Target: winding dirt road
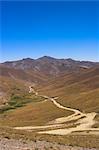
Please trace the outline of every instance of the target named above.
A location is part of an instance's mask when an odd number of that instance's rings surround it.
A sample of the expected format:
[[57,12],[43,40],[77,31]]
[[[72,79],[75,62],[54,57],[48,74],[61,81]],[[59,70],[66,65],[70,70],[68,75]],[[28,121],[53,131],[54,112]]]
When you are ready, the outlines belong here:
[[[61,109],[68,110],[73,112],[75,113],[67,117],[64,117],[58,118],[54,120],[54,124],[45,126],[33,126],[35,127],[30,126],[22,127],[16,127],[13,129],[26,130],[39,129],[56,128],[57,129],[50,129],[52,130],[38,132],[38,133],[43,134],[49,134],[64,135],[71,134],[69,133],[80,131],[78,132],[83,131],[92,131],[90,132],[94,131],[94,133],[99,134],[99,128],[92,128],[92,127],[95,123],[94,119],[96,115],[96,113],[95,112],[89,113],[82,113],[81,111],[71,108],[70,108],[63,106],[57,102],[56,103],[56,99],[58,99],[58,97],[52,98],[49,97],[44,95],[39,95],[38,92],[36,92],[30,85],[29,88],[29,93],[33,93],[32,92],[37,96],[42,96],[42,97],[47,99],[51,101],[52,101],[53,104],[57,107]],[[68,128],[62,129],[64,128],[62,128],[66,122],[70,122],[68,121],[77,121],[74,124],[77,126],[66,129]],[[60,127],[60,129],[58,129],[55,127]]]

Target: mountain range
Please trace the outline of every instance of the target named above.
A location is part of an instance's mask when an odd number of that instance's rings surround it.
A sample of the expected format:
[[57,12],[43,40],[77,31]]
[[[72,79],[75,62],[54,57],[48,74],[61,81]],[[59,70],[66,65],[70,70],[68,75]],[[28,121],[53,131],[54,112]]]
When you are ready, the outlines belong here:
[[[64,100],[64,104],[69,105],[67,106],[77,107],[80,109],[86,108],[84,109],[90,111],[94,110],[98,111],[99,106],[98,105],[98,101],[99,95],[98,97],[99,87],[99,62],[82,61],[78,61],[70,59],[58,59],[47,56],[42,57],[37,59],[34,59],[28,58],[16,61],[8,61],[0,64],[0,102],[2,105],[2,101],[4,103],[10,99],[10,97],[13,92],[17,92],[24,93],[24,91],[28,92],[28,87],[29,85],[33,85],[38,91],[42,93],[46,93],[48,95],[54,96],[58,96],[62,99]],[[85,102],[86,101],[84,106],[81,105],[83,102],[85,98]],[[92,104],[94,98],[95,104],[94,102],[95,106],[93,105]],[[20,87],[20,88],[19,92],[17,89]],[[66,99],[70,99],[68,100],[66,102]]]
[[[17,75],[18,74],[21,78],[21,74],[23,79],[29,75],[30,80],[32,76],[34,76],[38,77],[39,78],[43,78],[45,79],[49,77],[55,77],[60,75],[64,73],[74,73],[74,72],[78,73],[82,70],[90,69],[91,68],[95,67],[99,65],[99,62],[81,61],[76,61],[69,58],[70,59],[58,59],[47,56],[42,57],[37,59],[34,59],[28,58],[16,61],[8,61],[1,64],[0,65],[1,75],[12,76],[10,75],[14,76]],[[34,82],[38,82],[38,78],[36,81],[35,77],[34,78]],[[8,71],[6,73],[6,70],[10,70]],[[15,71],[15,75],[14,74]]]

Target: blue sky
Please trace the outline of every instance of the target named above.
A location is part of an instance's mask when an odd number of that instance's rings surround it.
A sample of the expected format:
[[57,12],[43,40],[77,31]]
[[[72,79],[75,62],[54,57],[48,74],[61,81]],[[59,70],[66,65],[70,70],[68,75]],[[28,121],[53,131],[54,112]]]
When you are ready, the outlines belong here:
[[71,58],[79,60],[84,60],[99,61],[99,44],[98,46],[99,38],[99,11],[98,13],[99,6],[99,2],[95,1],[2,1],[0,5],[1,8],[0,25],[1,34],[0,39],[0,52],[0,61],[13,60],[21,59],[26,57],[37,58],[46,55],[58,58]]

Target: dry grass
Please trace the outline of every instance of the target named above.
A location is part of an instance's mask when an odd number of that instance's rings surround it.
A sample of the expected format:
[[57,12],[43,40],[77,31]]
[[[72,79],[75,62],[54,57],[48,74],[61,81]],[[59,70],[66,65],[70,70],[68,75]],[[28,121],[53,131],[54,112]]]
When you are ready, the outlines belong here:
[[28,88],[28,83],[25,82],[21,80],[16,80],[18,79],[15,80],[8,77],[1,77],[0,75],[0,93],[2,93],[2,96],[0,98],[0,104],[4,104],[8,102],[10,99],[12,94],[16,94],[23,95],[24,93],[28,93],[29,89]]
[[59,96],[59,97],[58,101],[64,105],[68,107],[77,108],[75,109],[80,109],[81,111],[90,112],[98,112],[99,110],[99,69],[90,69],[90,70],[80,74],[74,74],[64,75],[57,78],[50,82],[49,83],[49,84],[44,87],[38,90],[42,93],[46,93],[46,95],[53,96]]
[[[82,92],[77,94],[77,92],[75,92],[75,94],[71,94],[71,95],[66,92],[63,92],[65,93],[61,96],[60,97],[58,100],[59,102],[66,106],[78,109],[84,112],[94,112],[98,113],[99,109],[99,87],[98,89],[92,90],[91,90],[88,92]],[[72,89],[71,88],[71,93],[72,93]]]
[[6,112],[5,113],[1,115],[0,120],[0,125],[3,126],[30,126],[39,125],[43,125],[57,118],[70,115],[72,112],[64,110],[62,110],[58,108],[54,105],[53,104],[52,102],[48,101],[44,102],[34,102],[36,103],[32,102],[30,103],[25,106],[18,108],[17,109]]
[[98,128],[99,128],[99,113],[98,113],[95,118],[96,123],[93,125],[93,127]]
[[72,135],[64,136],[52,135],[48,136],[50,135],[45,135],[37,134],[34,132],[23,131],[19,130],[21,131],[11,129],[9,128],[0,127],[0,137],[10,138],[17,139],[22,139],[27,141],[28,140],[36,141],[39,140],[44,141],[48,141],[53,143],[64,144],[71,146],[78,146],[92,148],[97,148],[98,150],[99,146],[99,136],[97,135],[98,136],[94,135]]

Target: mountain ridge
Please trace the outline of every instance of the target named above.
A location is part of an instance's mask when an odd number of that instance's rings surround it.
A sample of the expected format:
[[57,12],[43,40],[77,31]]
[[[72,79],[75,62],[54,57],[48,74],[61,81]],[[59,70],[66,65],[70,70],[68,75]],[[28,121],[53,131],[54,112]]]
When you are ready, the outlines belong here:
[[99,63],[99,61],[83,60],[78,60],[70,58],[58,58],[46,55],[40,57],[33,59],[35,58],[28,57],[16,60],[5,61],[0,63],[1,64],[12,62],[16,62],[22,60],[32,60],[45,59],[49,59],[62,60],[68,60],[80,62],[86,62]]
[[44,56],[37,59],[27,58],[25,58],[21,60],[13,61],[9,61],[2,63],[0,63],[2,65],[9,68],[20,69],[24,70],[25,71],[29,71],[38,72],[42,74],[45,74],[46,76],[50,76],[50,77],[59,75],[60,74],[66,72],[66,73],[71,72],[73,72],[78,71],[78,72],[82,69],[86,69],[97,66],[98,64],[99,66],[99,62],[82,61],[77,61],[70,58],[66,59],[59,59],[48,56]]

